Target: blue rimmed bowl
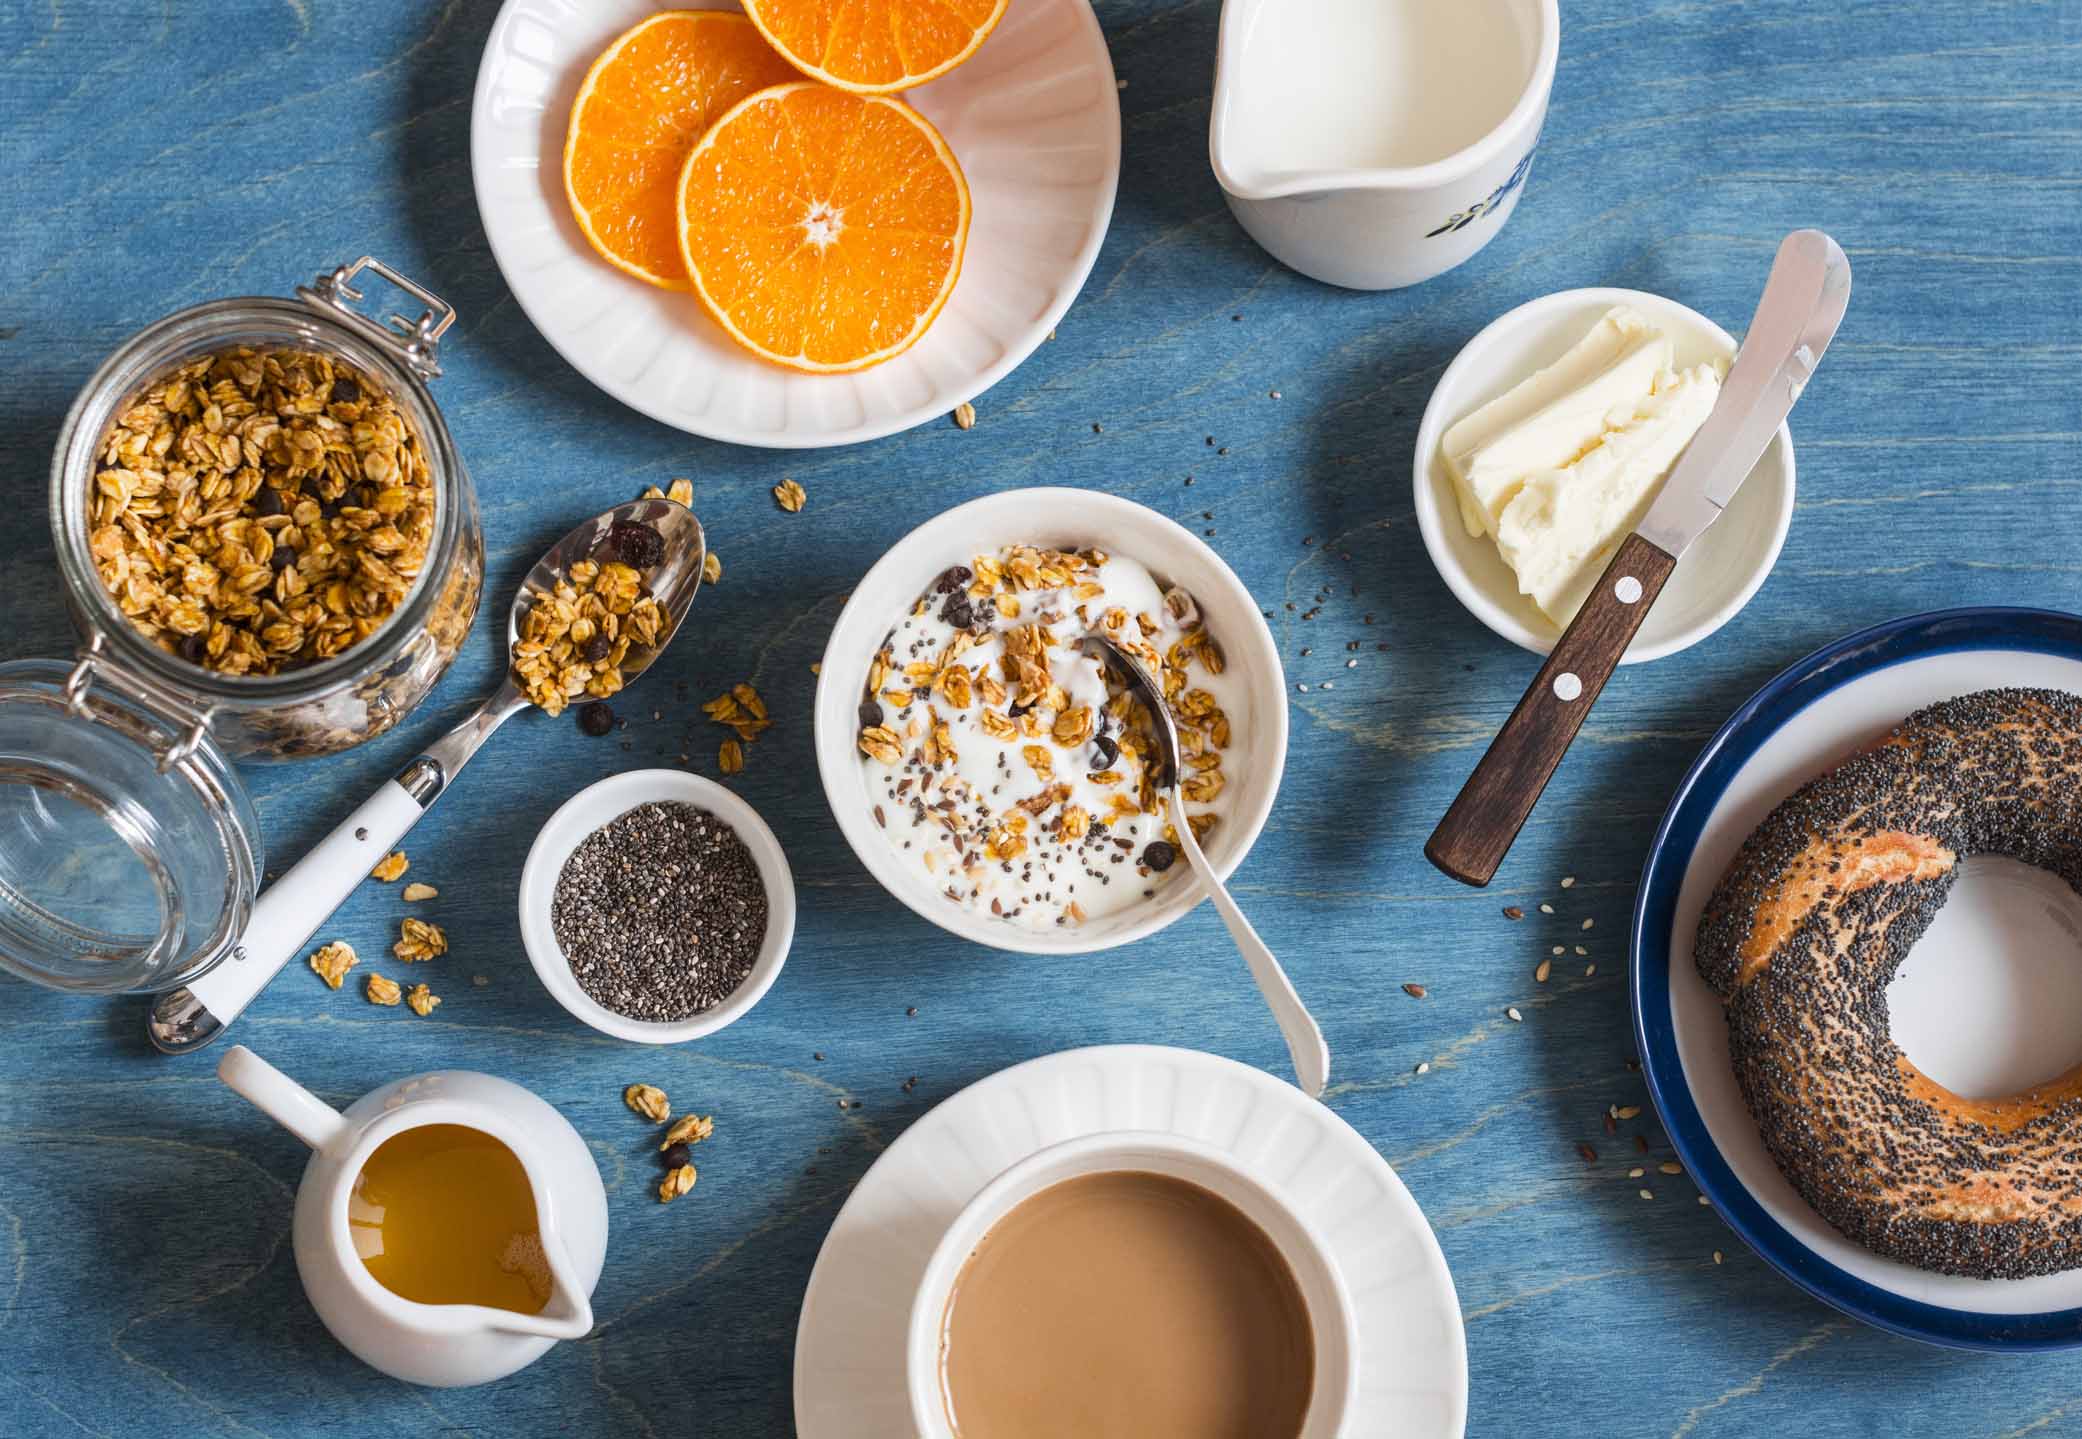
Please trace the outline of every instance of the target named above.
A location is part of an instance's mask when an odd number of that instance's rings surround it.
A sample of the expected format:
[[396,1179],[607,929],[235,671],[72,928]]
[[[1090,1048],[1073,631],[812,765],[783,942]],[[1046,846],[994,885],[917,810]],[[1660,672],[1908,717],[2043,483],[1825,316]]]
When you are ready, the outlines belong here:
[[[1798,1196],[1773,1162],[1739,1093],[1729,1056],[1722,1005],[1693,967],[1692,942],[1701,908],[1742,841],[1788,792],[1872,741],[1923,704],[2004,684],[2082,691],[2082,616],[2032,608],[1965,608],[1913,615],[1852,634],[1805,657],[1762,687],[1718,731],[1684,777],[1659,826],[1639,885],[1630,945],[1633,1020],[1645,1079],[1666,1131],[1695,1183],[1744,1242],[1797,1286],[1854,1318],[1915,1339],[1962,1348],[2026,1351],[2082,1346],[2082,1270],[2022,1280],[1978,1280],[1932,1274],[1881,1258],[1841,1236]],[[2050,916],[2065,931],[2082,899],[2041,894],[2037,905],[2006,904],[1981,886],[2018,881],[2014,876],[1978,878],[1969,870],[1889,991],[1896,1037],[1923,1063],[1918,1037],[1950,1033],[1945,1061],[1968,1068],[1932,1075],[1955,1088],[1993,1092],[2017,1076],[1998,1072],[2036,1037],[1975,1031],[2017,975],[1972,972],[2026,946],[1994,930]],[[2013,1005],[2004,1023],[2062,1023],[2058,1004]],[[1945,994],[1954,1008],[1940,1016],[1930,1011]],[[1943,983],[1921,982],[1938,965]],[[1966,901],[1970,882],[1984,897]]]

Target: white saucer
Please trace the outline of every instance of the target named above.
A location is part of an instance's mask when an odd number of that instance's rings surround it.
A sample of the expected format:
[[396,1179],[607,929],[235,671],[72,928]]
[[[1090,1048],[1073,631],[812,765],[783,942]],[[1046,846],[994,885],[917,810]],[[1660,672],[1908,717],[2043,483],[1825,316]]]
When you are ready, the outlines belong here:
[[1199,1139],[1242,1161],[1301,1209],[1323,1236],[1352,1296],[1358,1335],[1354,1436],[1395,1434],[1400,1439],[1460,1439],[1466,1427],[1467,1377],[1464,1331],[1452,1279],[1428,1222],[1391,1168],[1364,1138],[1331,1111],[1264,1072],[1203,1052],[1152,1046],[1108,1046],[1068,1051],[1019,1064],[980,1081],[940,1104],[903,1134],[864,1175],[826,1237],[805,1296],[795,1350],[794,1405],[798,1439],[914,1439],[906,1381],[905,1333],[913,1298],[934,1248],[962,1206],[996,1174],[1043,1147],[1083,1135],[1113,1130],[1151,1130]]
[[963,270],[946,308],[913,350],[871,370],[839,375],[803,375],[758,361],[728,340],[689,294],[659,290],[613,269],[590,249],[568,211],[560,160],[570,107],[587,67],[614,36],[659,7],[642,0],[507,0],[490,33],[476,83],[471,126],[472,170],[478,206],[491,249],[518,303],[545,338],[585,377],[624,403],[671,426],[715,439],[766,447],[818,447],[876,438],[940,417],[1001,379],[1042,343],[1071,303],[1090,270],[1110,220],[1120,165],[1120,107],[1106,42],[1087,0],[1019,0],[970,62],[906,96],[938,128],[956,153],[973,192],[973,219]]

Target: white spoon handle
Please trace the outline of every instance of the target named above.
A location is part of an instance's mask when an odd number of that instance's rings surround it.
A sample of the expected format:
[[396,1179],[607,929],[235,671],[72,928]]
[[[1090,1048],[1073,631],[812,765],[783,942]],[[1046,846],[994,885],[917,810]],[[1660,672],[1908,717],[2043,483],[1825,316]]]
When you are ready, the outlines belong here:
[[1330,1055],[1319,1027],[1271,950],[1263,943],[1212,868],[1193,835],[1177,788],[1170,790],[1172,822],[1190,865],[1206,890],[1249,969],[1287,1044],[1299,1088],[1312,1098],[1320,1099],[1328,1082]]

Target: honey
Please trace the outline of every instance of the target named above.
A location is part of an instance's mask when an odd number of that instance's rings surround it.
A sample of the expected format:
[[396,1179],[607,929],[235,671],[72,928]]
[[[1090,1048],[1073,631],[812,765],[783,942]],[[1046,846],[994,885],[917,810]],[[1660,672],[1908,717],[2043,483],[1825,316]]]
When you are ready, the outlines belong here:
[[357,1175],[349,1198],[348,1221],[355,1248],[372,1276],[389,1291],[416,1303],[481,1305],[526,1314],[539,1313],[550,1300],[552,1287],[531,1185],[522,1163],[504,1143],[479,1130],[455,1124],[430,1124],[406,1130],[380,1144]]

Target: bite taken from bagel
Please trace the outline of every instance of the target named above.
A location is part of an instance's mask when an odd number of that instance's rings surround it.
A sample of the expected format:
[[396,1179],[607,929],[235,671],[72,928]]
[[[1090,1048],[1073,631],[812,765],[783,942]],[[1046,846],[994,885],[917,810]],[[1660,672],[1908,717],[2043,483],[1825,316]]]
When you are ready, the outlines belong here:
[[1784,800],[1746,840],[1704,908],[1695,945],[1697,970],[1725,1003],[1733,1065],[1746,1102],[1773,1157],[1800,1195],[1844,1235],[1887,1258],[1941,1274],[2016,1279],[2082,1267],[2082,1066],[2012,1096],[1967,1098],[1923,1074],[1891,1039],[1886,990],[1900,964],[1944,901],[1966,857],[1998,854],[2045,869],[2082,893],[2082,697],[2060,691],[2005,688],[1973,693],[1919,710],[1875,744]]

